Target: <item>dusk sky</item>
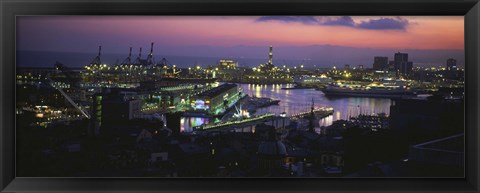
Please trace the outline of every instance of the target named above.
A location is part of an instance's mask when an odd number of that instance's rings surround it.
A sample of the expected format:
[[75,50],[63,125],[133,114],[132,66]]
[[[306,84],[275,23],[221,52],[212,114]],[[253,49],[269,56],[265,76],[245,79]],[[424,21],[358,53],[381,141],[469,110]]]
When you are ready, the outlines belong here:
[[[205,16],[198,17],[186,16],[19,16],[17,20],[17,50],[95,53],[101,44],[103,53],[111,53],[128,54],[129,47],[133,47],[133,55],[137,55],[139,47],[143,48],[142,55],[146,56],[150,46],[150,42],[155,42],[155,54],[160,55],[262,58],[266,57],[266,47],[270,45],[274,45],[276,59],[296,59],[309,58],[318,59],[315,52],[321,49],[325,52],[325,46],[335,46],[341,53],[341,49],[361,50],[365,48],[371,52],[364,52],[352,53],[373,59],[373,56],[387,54],[376,50],[390,50],[407,51],[416,50],[428,52],[428,59],[418,55],[415,62],[437,62],[444,61],[449,57],[457,57],[458,62],[463,63],[464,41],[464,16],[403,16],[399,17],[387,16],[337,16],[333,17],[323,16]],[[346,54],[329,53],[333,61],[338,60],[342,63]],[[263,48],[265,52],[257,53],[254,48]],[[394,53],[387,55],[391,59]],[[307,54],[305,50],[312,51]]]

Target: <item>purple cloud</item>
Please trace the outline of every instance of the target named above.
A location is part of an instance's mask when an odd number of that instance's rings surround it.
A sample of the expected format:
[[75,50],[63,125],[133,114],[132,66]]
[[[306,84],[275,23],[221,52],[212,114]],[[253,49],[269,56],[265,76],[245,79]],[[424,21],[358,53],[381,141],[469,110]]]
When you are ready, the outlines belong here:
[[310,16],[263,16],[259,18],[254,21],[259,22],[277,21],[289,23],[300,23],[310,25],[314,24],[318,24],[318,20],[314,17]]
[[352,27],[355,26],[355,22],[353,20],[350,16],[341,16],[343,17],[333,18],[329,17],[325,18],[322,22],[320,22],[321,25],[342,26],[348,26]]
[[362,22],[356,26],[356,27],[364,29],[379,30],[400,30],[405,31],[407,26],[409,25],[409,21],[407,19],[403,19],[399,17],[395,17],[397,18],[387,18],[373,19],[366,21]]
[[300,23],[308,25],[314,25],[337,26],[344,26],[361,29],[378,30],[398,30],[405,31],[410,22],[406,19],[400,17],[390,18],[386,18],[372,19],[359,23],[355,23],[351,16],[332,17],[328,17],[298,16],[264,16],[257,19],[256,18],[256,22],[261,22],[278,21],[288,23]]

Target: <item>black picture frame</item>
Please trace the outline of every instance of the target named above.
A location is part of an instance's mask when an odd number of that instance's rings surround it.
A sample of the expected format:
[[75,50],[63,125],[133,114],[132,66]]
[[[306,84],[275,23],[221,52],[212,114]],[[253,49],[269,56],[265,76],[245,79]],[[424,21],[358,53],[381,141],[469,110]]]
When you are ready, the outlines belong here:
[[[152,0],[107,0],[103,1],[85,0],[71,0],[67,1],[45,0],[34,1],[28,0],[0,0],[1,25],[0,70],[0,107],[1,111],[0,122],[0,189],[5,192],[182,192],[325,192],[479,192],[479,131],[479,81],[480,13],[480,5],[479,0],[312,0],[204,0]],[[168,178],[42,178],[19,178],[15,177],[15,72],[15,18],[19,15],[465,15],[465,70],[466,74],[465,109],[466,173],[465,178],[399,178],[391,179],[371,178],[347,179],[339,178],[311,179],[269,178],[234,179],[220,178]]]

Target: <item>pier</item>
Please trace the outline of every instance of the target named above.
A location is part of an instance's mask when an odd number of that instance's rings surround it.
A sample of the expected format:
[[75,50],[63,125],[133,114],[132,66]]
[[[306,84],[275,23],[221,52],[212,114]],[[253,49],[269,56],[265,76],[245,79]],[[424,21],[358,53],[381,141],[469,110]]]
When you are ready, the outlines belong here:
[[[274,115],[276,114],[269,113],[255,117],[238,120],[223,122],[217,124],[209,125],[203,125],[192,128],[196,131],[202,132],[209,131],[227,131],[248,128],[253,129],[253,125],[254,126],[261,123],[269,122],[282,121],[285,119],[297,119],[304,118],[309,115],[313,111],[305,111],[285,117]],[[332,114],[334,110],[330,107],[320,107],[313,110],[314,115],[315,113],[315,118],[319,119],[324,118]]]
[[[316,118],[320,118],[320,119],[328,116],[332,114],[333,114],[334,110],[332,107],[321,107],[313,109],[313,113],[315,114]],[[298,113],[288,116],[291,118],[304,118],[305,116],[309,116],[310,113],[312,113],[312,111],[306,111]]]
[[227,130],[232,129],[245,128],[251,126],[253,126],[260,123],[271,121],[278,119],[281,119],[282,117],[273,114],[267,113],[269,114],[266,114],[255,117],[239,120],[224,122],[212,125],[205,125],[194,127],[193,126],[194,130],[199,131],[204,131],[209,130],[207,131],[220,130]]

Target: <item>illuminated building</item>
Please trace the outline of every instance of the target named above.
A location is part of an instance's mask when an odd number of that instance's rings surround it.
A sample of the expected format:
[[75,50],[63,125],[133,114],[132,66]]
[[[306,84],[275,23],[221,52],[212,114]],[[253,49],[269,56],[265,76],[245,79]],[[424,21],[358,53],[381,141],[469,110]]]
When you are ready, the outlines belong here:
[[221,69],[236,69],[238,66],[238,62],[235,61],[230,59],[220,59],[218,63],[218,67]]
[[100,131],[100,127],[102,126],[102,102],[103,96],[100,94],[95,94],[93,97],[93,102],[91,108],[92,116],[90,124],[89,133],[91,135],[95,135],[95,136],[99,135]]
[[239,99],[239,93],[237,84],[224,84],[219,86],[201,93],[190,98],[190,109],[194,111],[202,111],[211,114],[216,115],[223,112],[227,108],[231,105],[231,103]]
[[[163,91],[152,95],[152,98],[158,100],[158,106],[163,109],[174,108],[180,103],[181,103],[182,99],[179,95],[174,92]],[[186,99],[182,100],[185,101],[185,100]]]

